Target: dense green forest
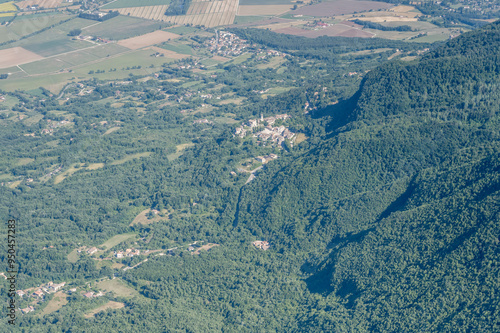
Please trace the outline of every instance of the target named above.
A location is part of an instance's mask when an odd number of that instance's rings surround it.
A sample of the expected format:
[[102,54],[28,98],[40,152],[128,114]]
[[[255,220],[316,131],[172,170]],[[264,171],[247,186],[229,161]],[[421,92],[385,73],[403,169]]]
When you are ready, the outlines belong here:
[[[331,38],[304,39],[285,35],[279,41],[271,31],[235,30],[242,38],[289,53],[284,70],[256,69],[258,58],[249,58],[245,66],[233,64],[220,65],[212,80],[166,65],[159,81],[131,77],[125,85],[96,80],[82,82],[94,92],[61,103],[45,89],[37,91],[38,97],[21,91],[8,95],[18,101],[11,112],[44,114],[44,119],[34,124],[10,121],[7,113],[1,121],[0,141],[5,148],[0,167],[13,180],[26,176],[41,180],[58,166],[74,171],[59,182],[51,180],[0,187],[0,219],[16,218],[19,222],[19,288],[27,288],[47,280],[66,281],[79,288],[96,279],[107,278],[120,280],[135,292],[132,296],[109,295],[107,299],[125,304],[122,309],[108,309],[88,318],[83,315],[106,301],[85,298],[78,294],[68,295],[68,304],[45,316],[35,313],[19,316],[17,329],[22,332],[234,332],[276,331],[286,332],[492,332],[500,330],[499,270],[500,238],[499,209],[500,173],[499,120],[500,104],[500,23],[494,23],[440,45],[413,62],[392,61],[375,68],[378,58],[339,57],[341,53],[385,47],[413,51],[424,46],[392,41]],[[152,249],[169,249],[168,255],[151,257],[132,270],[113,269],[84,254],[71,262],[66,255],[82,244],[98,246],[114,235],[134,232],[139,236],[125,246],[143,241]],[[286,126],[307,135],[307,140],[294,146],[264,147],[233,135],[235,125],[215,121],[232,112],[238,121],[287,112],[292,118]],[[242,98],[242,103],[215,104],[195,97],[177,105],[172,102],[193,93],[192,81]],[[273,152],[280,157],[266,165],[248,184],[246,175],[229,173],[242,165],[240,161]],[[129,225],[136,215],[146,207],[170,212],[169,217],[156,223]],[[71,109],[73,125],[34,139],[24,134],[46,129],[50,121],[58,121]],[[281,82],[299,87],[264,99],[252,91]],[[194,255],[181,248],[200,240],[218,245]],[[270,248],[265,251],[252,246],[252,240],[269,240]],[[206,104],[214,107],[204,112],[185,112]],[[112,106],[118,94],[128,96],[119,106]],[[214,120],[213,124],[192,124],[205,117]],[[193,146],[178,154],[177,147],[187,142]],[[362,78],[345,75],[354,70],[365,73]],[[28,163],[12,163],[13,159],[30,159]],[[303,112],[306,101],[312,110]],[[11,330],[3,320],[2,330]],[[5,251],[0,256],[6,264]]]

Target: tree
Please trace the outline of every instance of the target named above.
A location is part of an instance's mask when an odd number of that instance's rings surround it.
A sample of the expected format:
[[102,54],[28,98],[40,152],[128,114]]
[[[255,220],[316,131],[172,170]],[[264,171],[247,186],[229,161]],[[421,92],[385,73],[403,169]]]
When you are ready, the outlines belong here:
[[68,36],[77,36],[81,34],[82,30],[78,28],[74,29],[72,29],[68,34]]

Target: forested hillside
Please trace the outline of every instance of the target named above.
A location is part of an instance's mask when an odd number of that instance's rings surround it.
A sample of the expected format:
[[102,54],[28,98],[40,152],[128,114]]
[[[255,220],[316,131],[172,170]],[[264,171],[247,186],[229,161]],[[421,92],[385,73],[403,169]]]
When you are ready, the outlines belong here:
[[[369,72],[355,97],[356,103],[348,115],[348,124],[343,124],[340,110],[331,110],[332,128],[331,138],[286,166],[281,165],[242,190],[237,225],[248,227],[257,235],[272,239],[278,251],[301,253],[309,255],[302,267],[310,291],[322,296],[324,307],[303,313],[300,326],[305,330],[422,332],[441,331],[494,331],[499,329],[500,299],[493,291],[499,288],[499,178],[498,118],[500,109],[499,70],[500,27],[498,23],[454,40],[415,63],[391,63]],[[340,324],[339,315],[346,311],[352,317],[345,326]]]

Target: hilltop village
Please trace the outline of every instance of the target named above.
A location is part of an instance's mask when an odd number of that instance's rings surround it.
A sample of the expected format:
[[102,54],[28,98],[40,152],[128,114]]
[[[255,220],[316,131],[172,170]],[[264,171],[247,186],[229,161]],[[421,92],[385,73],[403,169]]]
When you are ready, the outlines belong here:
[[280,124],[279,126],[272,126],[279,120],[283,121],[292,117],[287,114],[281,114],[264,118],[261,114],[261,119],[252,119],[241,126],[235,129],[234,135],[243,138],[252,133],[252,137],[256,138],[258,143],[264,146],[268,143],[268,145],[275,146],[281,148],[285,140],[289,140],[293,143],[296,134],[291,131],[285,126]]

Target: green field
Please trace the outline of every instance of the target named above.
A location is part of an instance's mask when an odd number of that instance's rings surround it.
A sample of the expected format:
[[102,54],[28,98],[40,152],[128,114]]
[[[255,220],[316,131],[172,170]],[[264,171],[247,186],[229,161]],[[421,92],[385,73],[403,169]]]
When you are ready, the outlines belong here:
[[139,293],[134,289],[126,285],[126,283],[119,279],[114,279],[112,280],[108,280],[102,281],[97,284],[100,289],[102,289],[107,292],[114,292],[116,296],[120,297],[124,297],[129,298],[127,297],[139,296]]
[[91,46],[92,44],[83,41],[73,40],[67,35],[70,30],[74,28],[74,22],[77,26],[83,22],[81,21],[77,21],[73,19],[53,28],[18,41],[1,47],[2,49],[19,46],[23,47],[42,56],[47,57]]
[[53,297],[38,315],[43,316],[57,311],[62,308],[62,307],[68,303],[67,294],[61,291],[58,291]]
[[240,64],[247,60],[248,59],[252,56],[250,53],[244,53],[233,59],[230,63],[231,64],[235,65]]
[[193,55],[193,51],[192,48],[187,45],[179,43],[172,42],[168,42],[161,45],[159,46],[162,48],[182,54],[184,54]]
[[163,30],[177,34],[182,35],[190,34],[201,30],[199,29],[194,27],[182,26],[176,26],[178,27],[173,27]]
[[[7,80],[0,80],[0,89],[11,91],[18,89],[25,90],[31,90],[42,86],[53,92],[57,93],[62,89],[64,85],[77,79],[90,79],[94,77],[101,79],[122,79],[127,77],[131,74],[136,75],[148,75],[160,69],[163,64],[172,62],[175,60],[164,57],[151,57],[152,51],[148,50],[138,50],[114,56],[100,58],[91,63],[74,66],[67,62],[63,61],[57,61],[56,59],[62,60],[65,57],[57,57],[38,61],[30,64],[22,65],[22,69],[26,68],[27,72],[33,74],[39,73],[56,72],[61,69],[66,68],[71,68],[72,72],[56,73],[49,75],[40,75],[28,77],[23,72],[15,74],[17,77],[11,77]],[[125,49],[118,45],[110,44],[101,47],[88,49],[72,53],[68,60],[73,61],[84,52],[92,54],[87,60],[95,58],[98,53],[107,54],[114,52],[120,52]],[[100,73],[88,74],[92,71],[98,70],[104,70],[104,73]],[[141,66],[141,69],[126,69],[126,67]],[[118,70],[111,72],[109,70],[115,68]]]
[[150,152],[142,152],[144,153],[139,153],[125,156],[125,157],[119,160],[117,160],[111,163],[111,165],[117,165],[125,163],[134,159],[143,157],[147,157],[152,153]]
[[166,5],[170,3],[172,1],[168,0],[139,0],[141,1],[133,0],[117,0],[115,1],[110,3],[102,7],[102,9],[115,9],[119,8],[138,7],[149,6],[162,5]]
[[35,74],[39,74],[55,72],[60,70],[71,66],[71,64],[66,62],[62,60],[58,57],[59,58],[49,58],[18,66],[21,68],[27,73],[31,75]]
[[72,15],[55,13],[41,13],[43,14],[23,15],[19,16],[15,19],[13,23],[8,26],[0,26],[0,43],[10,40],[16,40],[23,36],[25,36],[40,30],[54,24],[72,17]]
[[167,23],[160,24],[160,23],[133,17],[125,16],[119,16],[92,26],[83,30],[82,34],[87,35],[97,36],[108,39],[115,40],[119,40],[137,36],[158,30],[165,27]]
[[22,90],[30,90],[35,89],[41,86],[53,92],[57,92],[67,83],[72,80],[75,74],[69,73],[62,73],[64,74],[50,75],[42,75],[28,78],[24,77],[10,78],[7,80],[0,80],[0,89],[8,91],[13,91],[17,89]]
[[78,255],[77,249],[75,249],[67,255],[67,257],[68,261],[72,263],[76,263],[77,262],[79,258],[79,253]]
[[126,234],[122,234],[116,235],[112,237],[98,247],[104,247],[107,249],[113,248],[115,246],[128,239],[133,238],[136,236],[136,233],[124,233]]
[[234,24],[246,24],[259,21],[268,18],[265,16],[236,16],[234,22]]
[[113,56],[124,52],[129,51],[129,49],[125,47],[119,45],[115,43],[111,43],[113,44],[107,44],[94,48],[86,49],[84,52],[93,56],[100,58],[108,57],[109,56]]

